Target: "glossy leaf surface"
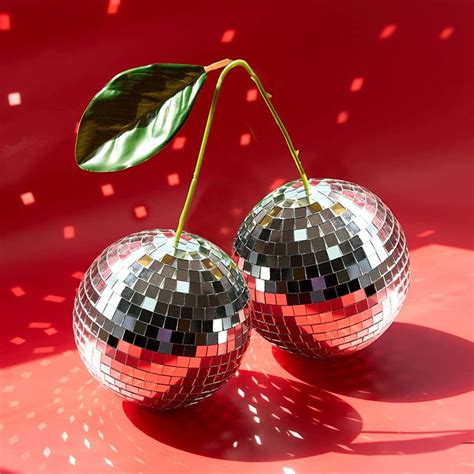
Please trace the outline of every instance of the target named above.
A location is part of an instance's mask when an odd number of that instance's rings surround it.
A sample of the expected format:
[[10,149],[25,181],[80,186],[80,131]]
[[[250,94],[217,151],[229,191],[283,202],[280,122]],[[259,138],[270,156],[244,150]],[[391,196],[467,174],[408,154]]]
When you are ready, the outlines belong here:
[[93,98],[82,117],[78,133],[75,152],[77,164],[83,169],[90,171],[105,172],[122,170],[139,164],[160,151],[175,135],[188,117],[198,93],[207,76],[203,66],[172,64],[152,64],[122,72],[116,76]]

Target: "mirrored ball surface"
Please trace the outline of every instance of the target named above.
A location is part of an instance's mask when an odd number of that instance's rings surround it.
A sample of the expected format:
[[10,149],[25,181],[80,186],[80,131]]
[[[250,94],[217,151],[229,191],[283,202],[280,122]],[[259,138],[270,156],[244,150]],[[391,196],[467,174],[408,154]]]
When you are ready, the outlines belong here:
[[173,231],[151,230],[130,235],[112,244],[94,261],[84,276],[76,296],[73,315],[74,336],[81,357],[91,374],[103,384],[124,398],[152,408],[166,409],[189,405],[209,396],[224,384],[236,371],[249,341],[249,295],[244,279],[233,261],[220,249],[208,241],[192,234],[183,233],[176,253],[173,244],[175,236]]
[[409,257],[405,237],[400,225],[389,208],[375,195],[359,185],[334,179],[310,179],[309,194],[300,181],[290,182],[273,191],[257,204],[241,225],[234,243],[234,258],[247,280],[253,308],[252,325],[262,336],[281,348],[307,356],[322,358],[343,355],[362,349],[377,339],[395,319],[405,298],[409,282]]

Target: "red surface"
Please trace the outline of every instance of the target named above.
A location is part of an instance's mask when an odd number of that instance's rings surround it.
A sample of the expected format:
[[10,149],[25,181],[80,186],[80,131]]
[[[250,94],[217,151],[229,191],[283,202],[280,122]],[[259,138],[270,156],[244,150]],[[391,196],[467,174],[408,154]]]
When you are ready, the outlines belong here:
[[[472,472],[473,299],[472,90],[472,3],[465,1],[310,1],[292,4],[259,1],[189,2],[163,6],[162,2],[100,1],[63,2],[3,1],[0,7],[0,118],[2,230],[1,234],[2,370],[1,466],[5,472],[103,472],[112,471],[276,473],[353,472]],[[212,89],[210,81],[174,147],[137,168],[111,175],[82,173],[74,164],[73,148],[77,123],[90,98],[107,80],[122,69],[154,62],[209,63],[227,56],[247,58],[261,77],[299,148],[309,176],[346,178],[372,189],[390,205],[404,227],[411,251],[413,280],[407,301],[395,325],[372,347],[351,358],[326,364],[303,360],[274,349],[255,334],[238,377],[199,407],[163,415],[142,411],[113,397],[89,378],[76,353],[71,332],[71,305],[80,276],[104,246],[128,233],[150,227],[175,228],[195,158]],[[228,249],[244,214],[270,189],[297,176],[274,124],[244,73],[236,70],[225,84],[188,229]]]

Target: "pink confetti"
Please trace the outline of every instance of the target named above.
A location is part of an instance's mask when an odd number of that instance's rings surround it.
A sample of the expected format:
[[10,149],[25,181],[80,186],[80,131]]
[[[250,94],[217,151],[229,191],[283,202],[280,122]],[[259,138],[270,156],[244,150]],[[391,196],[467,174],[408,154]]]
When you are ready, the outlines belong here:
[[73,239],[75,236],[75,230],[74,226],[65,226],[63,229],[63,233],[64,239]]
[[31,192],[22,193],[20,197],[24,205],[29,205],[35,203],[35,199],[33,193]]
[[356,77],[358,78],[354,78],[351,84],[350,88],[351,92],[353,92],[360,91],[363,85],[364,81],[365,80],[361,77]]
[[186,137],[182,136],[178,137],[176,137],[172,145],[172,149],[175,150],[180,150],[184,148],[186,141]]
[[336,122],[338,124],[343,124],[347,122],[349,117],[349,112],[347,111],[342,111],[338,114]]
[[390,24],[386,26],[385,26],[379,35],[379,39],[386,39],[390,37],[394,34],[397,29],[397,25],[395,24]]
[[147,210],[145,206],[142,205],[140,206],[135,207],[134,212],[135,212],[135,216],[139,219],[143,218],[147,216]]
[[245,133],[241,135],[240,140],[240,145],[242,146],[246,146],[250,144],[251,140],[251,134],[249,133]]
[[21,104],[21,96],[19,92],[8,93],[8,101],[10,106],[16,106]]
[[24,290],[20,287],[18,286],[10,289],[14,296],[18,297],[23,296],[26,294]]
[[109,196],[114,195],[114,190],[112,184],[108,183],[101,186],[101,191],[104,197],[105,196]]
[[221,43],[228,43],[232,42],[235,36],[236,31],[233,29],[229,29],[224,32],[221,38]]
[[246,98],[247,102],[249,102],[256,101],[257,99],[258,94],[258,90],[256,89],[248,89]]
[[174,186],[179,185],[180,181],[179,175],[176,173],[172,173],[174,174],[169,174],[167,177],[169,187],[170,186]]
[[64,302],[66,298],[61,296],[53,295],[48,295],[43,298],[44,301],[56,303],[62,303]]

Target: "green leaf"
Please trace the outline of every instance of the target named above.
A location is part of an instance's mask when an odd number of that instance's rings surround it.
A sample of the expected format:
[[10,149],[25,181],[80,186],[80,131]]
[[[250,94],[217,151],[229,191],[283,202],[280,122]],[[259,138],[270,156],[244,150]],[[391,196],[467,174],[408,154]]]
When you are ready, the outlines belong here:
[[130,69],[117,75],[93,98],[83,115],[78,132],[75,151],[76,161],[79,167],[87,171],[105,172],[122,170],[136,165],[148,159],[165,147],[179,130],[189,115],[198,93],[207,76],[203,66],[174,64],[152,64],[146,66]]

